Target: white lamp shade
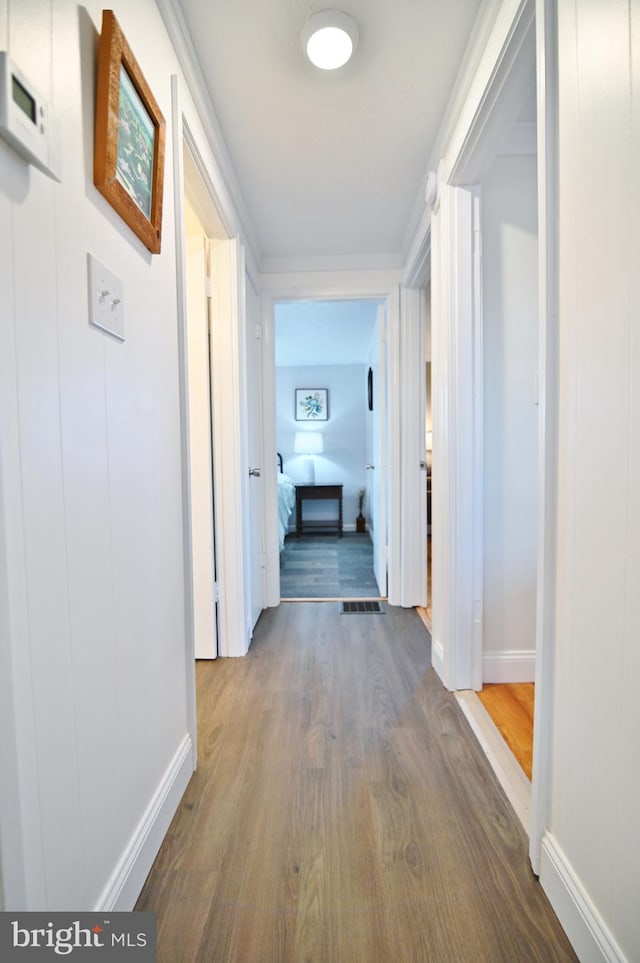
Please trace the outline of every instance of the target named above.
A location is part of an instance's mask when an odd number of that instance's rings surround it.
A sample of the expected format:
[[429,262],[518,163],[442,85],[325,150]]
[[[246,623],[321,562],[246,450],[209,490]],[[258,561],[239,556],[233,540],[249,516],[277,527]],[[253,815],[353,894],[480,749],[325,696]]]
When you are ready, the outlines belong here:
[[319,454],[323,452],[323,438],[321,433],[317,432],[296,432],[294,442],[294,449],[295,453],[308,455]]

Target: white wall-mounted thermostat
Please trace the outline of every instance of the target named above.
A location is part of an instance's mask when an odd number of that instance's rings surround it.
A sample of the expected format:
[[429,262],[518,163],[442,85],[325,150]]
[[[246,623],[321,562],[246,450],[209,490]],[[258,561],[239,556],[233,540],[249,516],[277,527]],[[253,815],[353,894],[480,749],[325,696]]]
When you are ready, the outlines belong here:
[[11,59],[7,51],[0,51],[0,136],[29,162],[60,182],[61,159],[59,125],[53,110]]

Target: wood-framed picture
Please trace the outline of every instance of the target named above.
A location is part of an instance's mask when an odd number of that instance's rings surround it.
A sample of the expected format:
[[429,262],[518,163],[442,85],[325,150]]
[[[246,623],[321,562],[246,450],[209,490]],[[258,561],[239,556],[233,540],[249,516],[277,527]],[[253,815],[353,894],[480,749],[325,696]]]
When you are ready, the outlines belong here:
[[295,389],[295,421],[328,421],[328,389],[306,388]]
[[94,155],[94,184],[138,237],[153,254],[161,251],[161,239],[165,137],[165,120],[112,10],[104,10],[98,57]]

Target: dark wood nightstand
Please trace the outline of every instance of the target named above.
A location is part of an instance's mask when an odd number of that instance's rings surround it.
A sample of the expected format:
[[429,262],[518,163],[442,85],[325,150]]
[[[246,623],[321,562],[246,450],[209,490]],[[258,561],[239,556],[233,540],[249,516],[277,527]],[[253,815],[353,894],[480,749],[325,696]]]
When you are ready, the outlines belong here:
[[[343,485],[316,485],[302,484],[296,486],[296,533],[298,537],[305,532],[336,531],[341,538],[343,531]],[[304,500],[333,500],[337,502],[338,515],[337,520],[314,520],[304,523],[302,508]]]

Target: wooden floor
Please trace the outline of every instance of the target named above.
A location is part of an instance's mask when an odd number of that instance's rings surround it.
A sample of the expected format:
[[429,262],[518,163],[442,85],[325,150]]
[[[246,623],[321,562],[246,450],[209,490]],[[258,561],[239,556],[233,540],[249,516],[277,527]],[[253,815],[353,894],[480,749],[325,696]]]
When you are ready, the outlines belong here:
[[576,959],[527,861],[527,840],[452,695],[444,691],[430,665],[428,633],[414,611],[385,607],[387,614],[341,615],[337,603],[283,604],[262,614],[248,657],[198,664],[199,768],[189,786],[137,904],[137,909],[158,911],[159,963],[405,963],[504,963],[565,961]]
[[529,780],[532,775],[533,725],[534,721],[534,683],[485,684],[478,696]]

